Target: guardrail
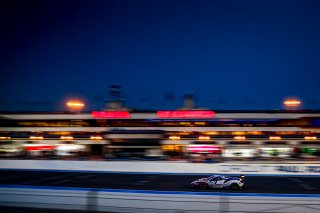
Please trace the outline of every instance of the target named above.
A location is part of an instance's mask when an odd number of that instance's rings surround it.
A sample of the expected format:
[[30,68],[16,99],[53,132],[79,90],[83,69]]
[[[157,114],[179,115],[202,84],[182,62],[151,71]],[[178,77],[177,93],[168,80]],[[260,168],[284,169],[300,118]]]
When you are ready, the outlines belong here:
[[75,171],[98,172],[117,172],[140,173],[158,173],[203,174],[234,174],[257,175],[299,175],[306,176],[311,175],[316,176],[320,176],[320,164],[306,164],[302,163],[296,164],[257,164],[235,163],[201,163],[179,162],[155,161],[88,161],[54,160],[0,160],[0,169],[37,170],[48,170],[53,171],[57,170],[62,171]]
[[79,210],[91,212],[99,211],[118,212],[150,212],[161,213],[165,212],[170,213],[199,212],[207,213],[208,212],[256,212],[297,213],[306,212],[311,213],[320,211],[320,195],[313,195],[253,194],[237,193],[177,192],[151,191],[145,190],[113,190],[82,188],[67,188],[45,187],[7,186],[2,185],[0,188],[0,205],[5,206],[59,209]]

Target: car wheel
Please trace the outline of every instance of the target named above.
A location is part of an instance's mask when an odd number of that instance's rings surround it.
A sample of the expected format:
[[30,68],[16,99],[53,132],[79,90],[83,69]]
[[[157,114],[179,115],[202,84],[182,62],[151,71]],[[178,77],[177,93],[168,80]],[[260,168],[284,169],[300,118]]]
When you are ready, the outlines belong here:
[[230,189],[233,190],[239,190],[240,188],[238,184],[234,183],[232,185],[231,183]]
[[205,190],[207,186],[206,183],[200,183],[199,186],[199,188],[203,190],[204,188]]

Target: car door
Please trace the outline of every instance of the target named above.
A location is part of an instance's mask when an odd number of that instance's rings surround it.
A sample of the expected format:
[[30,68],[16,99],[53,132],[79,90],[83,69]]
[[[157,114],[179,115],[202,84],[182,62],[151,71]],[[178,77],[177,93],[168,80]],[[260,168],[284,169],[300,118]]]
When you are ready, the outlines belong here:
[[222,177],[218,177],[216,178],[215,178],[209,181],[208,186],[211,188],[221,188],[223,187],[224,179]]
[[215,184],[215,188],[222,188],[224,185],[225,179],[222,177],[218,178],[218,179]]
[[216,188],[216,183],[218,179],[219,178],[213,178],[209,180],[208,185],[210,188]]

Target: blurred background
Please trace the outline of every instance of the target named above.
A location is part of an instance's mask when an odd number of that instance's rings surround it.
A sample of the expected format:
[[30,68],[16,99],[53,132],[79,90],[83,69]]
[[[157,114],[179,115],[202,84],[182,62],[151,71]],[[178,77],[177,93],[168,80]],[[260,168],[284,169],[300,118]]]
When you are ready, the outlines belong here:
[[[320,2],[313,0],[224,1],[166,0],[145,1],[113,0],[59,0],[39,1],[5,0],[0,2],[0,70],[1,74],[0,93],[0,205],[4,211],[33,212],[33,208],[67,209],[91,212],[99,211],[118,212],[319,212],[320,138],[320,77],[318,56],[320,45]],[[196,178],[205,178],[213,173],[235,176],[245,175],[245,191],[218,190],[214,191],[190,188],[190,183]]]
[[103,111],[86,111],[86,103],[80,100],[69,100],[64,104],[67,111],[57,112],[5,112],[1,114],[1,157],[5,158],[76,159],[88,160],[92,159],[111,160],[119,159],[150,160],[179,160],[195,162],[221,162],[233,160],[244,160],[253,162],[259,160],[270,162],[290,160],[302,161],[307,160],[318,161],[320,156],[319,130],[320,124],[320,112],[316,110],[303,110],[301,101],[297,99],[283,99],[283,110],[212,110],[196,107],[195,98],[193,94],[186,94],[183,98],[183,105],[175,110],[146,111],[135,109],[131,109],[124,105],[121,94],[121,87],[113,85],[110,88],[110,96]]

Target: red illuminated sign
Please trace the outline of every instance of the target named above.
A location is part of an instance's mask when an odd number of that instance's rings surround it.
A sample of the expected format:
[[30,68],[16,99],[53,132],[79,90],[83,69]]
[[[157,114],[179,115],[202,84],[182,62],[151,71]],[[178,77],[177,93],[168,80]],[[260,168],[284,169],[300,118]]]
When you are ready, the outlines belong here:
[[157,114],[158,118],[213,118],[215,114],[215,112],[214,111],[204,110],[179,110],[177,111],[157,111]]
[[53,145],[39,145],[33,144],[35,145],[31,145],[25,146],[25,149],[28,151],[49,151],[54,149],[56,147]]
[[92,114],[92,118],[130,118],[130,113],[127,111],[93,111]]

